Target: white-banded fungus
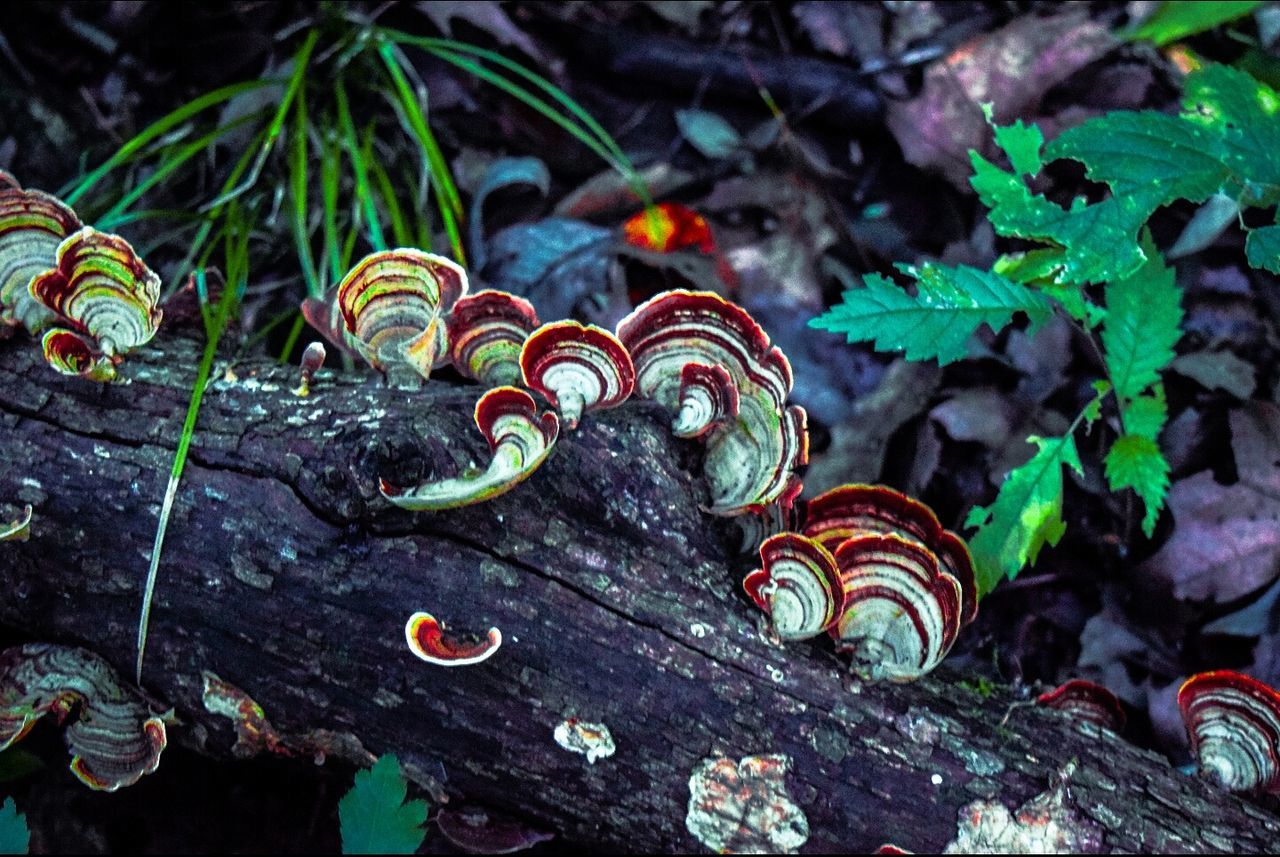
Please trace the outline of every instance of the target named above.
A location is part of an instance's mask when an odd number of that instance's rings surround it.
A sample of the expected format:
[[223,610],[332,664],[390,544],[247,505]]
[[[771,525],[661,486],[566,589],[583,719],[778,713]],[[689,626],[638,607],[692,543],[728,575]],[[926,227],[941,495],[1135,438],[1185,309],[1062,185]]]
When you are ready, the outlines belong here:
[[892,533],[918,542],[935,554],[942,569],[959,583],[962,593],[961,624],[968,624],[976,616],[978,600],[975,575],[969,550],[962,538],[943,527],[931,509],[922,503],[886,486],[847,484],[830,490],[806,502],[801,533],[818,540],[831,552],[851,536],[868,533]]
[[325,347],[321,342],[311,342],[304,351],[300,363],[300,385],[292,391],[295,396],[302,397],[309,396],[311,383],[315,374],[324,364],[327,354]]
[[427,612],[417,612],[411,615],[405,626],[406,641],[411,652],[420,659],[436,665],[450,667],[470,665],[485,661],[498,650],[502,642],[502,632],[496,627],[490,628],[485,639],[477,642],[467,642],[448,635],[443,624]]
[[672,426],[675,436],[687,439],[697,439],[724,423],[736,419],[739,414],[739,396],[737,387],[732,377],[724,367],[689,362],[682,369],[678,411]]
[[111,382],[117,378],[116,366],[112,359],[96,349],[94,343],[88,338],[63,328],[55,328],[47,331],[42,338],[42,349],[46,362],[59,373],[81,377],[95,382]]
[[396,487],[384,480],[379,481],[381,493],[393,504],[412,511],[443,510],[486,501],[509,491],[535,471],[550,453],[558,437],[559,421],[555,413],[550,411],[539,415],[536,404],[528,392],[512,387],[500,387],[489,391],[478,400],[475,410],[475,422],[489,444],[493,456],[485,469],[471,469],[456,477],[426,482],[411,488]]
[[544,325],[535,330],[524,343],[520,357],[520,364],[524,384],[542,395],[557,409],[566,428],[575,429],[583,413],[615,407],[628,399],[635,387],[635,374],[630,355],[616,337],[601,328],[572,321],[563,321]]
[[1179,689],[1178,702],[1201,774],[1225,789],[1238,792],[1258,790],[1280,792],[1280,692],[1251,677],[1227,669],[1193,675]]
[[447,329],[451,362],[460,374],[490,387],[515,385],[521,382],[520,353],[526,339],[540,324],[532,304],[523,298],[499,290],[484,290],[460,299],[454,306],[448,318]]
[[789,797],[784,778],[791,765],[790,757],[780,754],[746,756],[737,762],[725,757],[704,759],[693,769],[689,782],[690,795],[686,817],[686,828],[703,845],[716,853],[795,853],[809,838],[809,825],[802,809]]
[[282,738],[267,718],[261,706],[243,690],[222,679],[216,674],[206,670],[202,672],[203,685],[202,702],[208,712],[232,719],[237,741],[230,752],[238,758],[250,758],[265,750],[274,754],[288,756],[292,754]]
[[782,640],[798,640],[812,637],[832,628],[841,617],[845,601],[844,588],[836,561],[832,554],[817,541],[795,533],[781,533],[764,541],[760,548],[762,568],[747,575],[743,582],[744,588],[755,603],[770,616],[774,628]]
[[338,286],[336,300],[350,342],[371,366],[387,375],[394,384],[417,383],[429,377],[433,368],[448,355],[444,315],[468,289],[464,270],[446,258],[409,247],[372,253],[355,265]]
[[0,526],[0,541],[25,541],[29,538],[33,509],[32,505],[26,505],[21,515],[16,519]]
[[943,659],[957,636],[960,626],[961,587],[954,577],[940,569],[936,556],[919,542],[893,534],[863,534],[844,540],[833,554],[844,582],[846,600],[840,620],[830,632],[839,650],[852,654],[854,671],[867,680],[911,681],[929,672]]
[[41,332],[54,320],[54,313],[33,298],[29,291],[30,280],[54,265],[58,247],[66,237],[80,229],[82,225],[75,213],[58,199],[41,191],[22,190],[9,175],[8,186],[0,190],[0,327],[21,325],[34,335]]
[[72,758],[70,768],[77,778],[92,789],[110,791],[133,784],[143,776],[156,770],[167,741],[164,720],[153,713],[138,692],[124,686],[106,661],[88,650],[45,643],[30,643],[0,652],[0,751],[23,738],[41,716],[52,713],[61,724],[74,715],[63,736]]
[[1127,718],[1119,700],[1106,687],[1081,679],[1073,679],[1054,689],[1038,696],[1035,704],[1069,713],[1074,719],[1087,721],[1118,733],[1123,731]]
[[682,431],[689,429],[681,415],[686,366],[693,364],[724,369],[732,380],[738,396],[738,415],[707,434],[707,451],[704,468],[712,493],[711,514],[740,515],[782,499],[789,501],[800,492],[794,470],[807,463],[808,449],[805,411],[785,403],[793,382],[788,360],[744,309],[713,293],[676,290],[663,293],[639,306],[618,324],[618,336],[630,353],[635,365],[638,395],[655,400],[667,408]]
[[117,358],[132,349],[148,342],[156,332],[163,312],[157,307],[161,280],[138,256],[129,243],[119,236],[99,232],[91,227],[85,227],[60,243],[56,255],[56,266],[32,278],[29,287],[30,296],[59,316],[55,321],[92,338],[100,352],[110,358]]

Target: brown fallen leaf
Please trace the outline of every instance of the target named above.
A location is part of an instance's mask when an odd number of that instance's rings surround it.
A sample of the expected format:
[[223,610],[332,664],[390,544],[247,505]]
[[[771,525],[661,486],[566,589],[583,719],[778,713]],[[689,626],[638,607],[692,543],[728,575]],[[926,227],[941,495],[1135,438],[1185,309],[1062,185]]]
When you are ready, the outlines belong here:
[[1220,485],[1207,470],[1175,483],[1167,500],[1175,521],[1174,533],[1162,549],[1140,566],[1138,571],[1168,582],[1177,599],[1228,602],[1268,585],[1280,574],[1280,457],[1280,409],[1268,403],[1253,402],[1229,415],[1239,480],[1233,485]]
[[1021,16],[999,30],[977,36],[929,66],[921,94],[911,101],[891,103],[886,120],[908,162],[926,169],[935,169],[966,191],[970,169],[968,149],[988,150],[990,134],[980,106],[984,102],[994,103],[995,118],[1002,123],[1033,115],[1043,94],[1113,48],[1117,41],[1102,25],[1089,19],[1088,9],[1078,8],[1049,17]]

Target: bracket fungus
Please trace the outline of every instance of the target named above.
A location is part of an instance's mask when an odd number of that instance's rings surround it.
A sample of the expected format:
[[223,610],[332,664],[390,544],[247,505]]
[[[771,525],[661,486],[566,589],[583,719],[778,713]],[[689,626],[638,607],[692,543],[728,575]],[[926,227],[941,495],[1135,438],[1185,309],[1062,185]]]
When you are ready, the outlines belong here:
[[110,382],[117,378],[115,363],[108,357],[97,350],[91,340],[69,330],[55,328],[47,331],[42,338],[42,349],[46,362],[60,374],[79,376],[95,382]]
[[66,237],[78,231],[82,225],[76,214],[56,197],[40,191],[21,189],[13,178],[5,173],[7,187],[0,188],[0,327],[24,326],[29,333],[39,334],[54,320],[54,314],[31,295],[29,285],[32,279],[52,267],[59,246]]
[[765,540],[759,549],[763,567],[747,575],[743,582],[744,589],[754,602],[769,615],[776,632],[782,640],[799,640],[813,637],[833,627],[841,617],[845,601],[844,587],[836,561],[830,552],[817,541],[795,533],[781,533]]
[[689,363],[682,368],[678,411],[672,425],[674,436],[687,439],[699,439],[713,429],[739,416],[739,396],[737,387],[728,371],[720,366],[710,366],[698,363]]
[[920,543],[894,534],[865,534],[846,539],[833,555],[844,579],[846,601],[838,623],[830,631],[838,650],[853,655],[853,670],[867,680],[911,681],[929,672],[946,656],[960,629],[961,588],[955,578],[940,569],[936,556]]
[[1220,670],[1193,675],[1179,689],[1178,702],[1201,774],[1226,790],[1238,792],[1258,790],[1280,793],[1280,692],[1254,678],[1232,671]]
[[851,536],[868,533],[891,533],[917,542],[936,555],[940,567],[959,583],[963,596],[961,624],[968,624],[976,617],[978,602],[976,579],[971,556],[965,542],[955,533],[945,529],[928,506],[886,486],[858,484],[848,484],[831,489],[805,503],[802,533],[821,542],[829,550],[834,551],[839,544]]
[[616,407],[629,398],[635,387],[635,371],[627,350],[617,338],[601,328],[572,321],[563,321],[544,325],[535,330],[524,343],[520,357],[520,365],[524,384],[542,395],[557,409],[566,428],[575,429],[582,415],[590,411]]
[[441,256],[410,248],[373,252],[355,265],[337,287],[336,301],[350,344],[370,365],[382,372],[395,384],[415,385],[428,378],[434,367],[448,358],[444,316],[468,289],[466,274],[460,266]]
[[119,236],[99,232],[91,227],[85,227],[63,241],[57,248],[55,267],[33,278],[29,286],[30,295],[59,316],[56,322],[94,339],[101,353],[115,360],[131,349],[149,342],[156,332],[162,315],[157,306],[160,290],[160,279],[137,255],[130,244]]
[[467,642],[448,635],[443,624],[427,612],[414,612],[405,625],[406,641],[411,652],[420,659],[439,666],[452,667],[476,664],[485,661],[497,651],[502,643],[502,632],[496,627],[490,628],[484,640],[477,642]]
[[1118,733],[1123,731],[1127,718],[1119,699],[1105,687],[1082,679],[1073,679],[1054,689],[1039,695],[1035,704],[1066,712],[1075,719],[1089,722]]
[[516,385],[521,382],[520,354],[526,339],[540,325],[534,306],[523,298],[502,291],[488,289],[461,298],[453,307],[446,322],[450,359],[458,373],[489,387]]
[[533,473],[547,457],[554,446],[559,434],[559,421],[555,413],[550,411],[539,415],[536,403],[527,392],[513,387],[499,387],[485,393],[475,406],[475,422],[490,446],[492,457],[486,469],[472,468],[458,476],[437,481],[429,481],[410,488],[395,487],[384,479],[380,481],[381,494],[394,504],[411,511],[444,510],[486,501],[509,491]]
[[76,777],[92,789],[110,791],[133,784],[143,776],[156,770],[167,741],[164,719],[153,712],[138,692],[124,686],[106,661],[88,650],[44,643],[31,643],[0,652],[0,751],[23,738],[41,716],[52,713],[61,724],[71,720],[63,735],[72,759],[70,767]]
[[791,367],[783,354],[745,310],[713,293],[677,290],[663,293],[640,305],[618,324],[618,337],[630,353],[635,366],[638,395],[658,401],[673,414],[673,428],[690,431],[683,414],[682,391],[687,393],[685,367],[691,364],[722,368],[731,378],[738,396],[738,415],[708,433],[704,469],[712,493],[709,513],[727,516],[746,514],[779,500],[788,503],[799,494],[799,481],[793,472],[808,460],[807,418],[803,409],[785,404],[792,385]]
[[30,526],[33,514],[33,509],[32,505],[26,505],[21,515],[16,519],[4,524],[0,524],[0,541],[26,541],[30,534]]
[[738,762],[726,757],[704,759],[694,769],[689,781],[690,796],[686,817],[686,828],[702,844],[716,853],[794,853],[808,840],[810,830],[804,812],[791,798],[786,789],[785,776],[791,765],[790,757],[780,754],[746,756]]

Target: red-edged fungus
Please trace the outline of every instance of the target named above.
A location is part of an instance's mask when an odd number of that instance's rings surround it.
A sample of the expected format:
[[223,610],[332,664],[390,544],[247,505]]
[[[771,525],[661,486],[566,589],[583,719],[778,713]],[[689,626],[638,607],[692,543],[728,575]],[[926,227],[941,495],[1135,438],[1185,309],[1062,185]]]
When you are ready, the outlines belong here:
[[793,471],[807,462],[808,447],[805,411],[785,403],[793,382],[789,362],[746,311],[711,292],[670,291],[646,301],[618,324],[618,336],[630,353],[635,364],[638,395],[658,401],[679,421],[682,407],[681,394],[686,381],[685,367],[691,364],[723,368],[731,378],[738,395],[738,416],[708,434],[704,468],[713,499],[708,512],[723,515],[740,515],[798,493],[798,481]]
[[512,387],[500,387],[489,391],[478,400],[475,410],[475,422],[489,444],[493,456],[485,470],[470,469],[459,476],[421,484],[411,488],[396,487],[384,480],[380,481],[381,494],[394,504],[412,511],[443,510],[486,501],[509,491],[533,473],[548,456],[558,437],[559,421],[554,411],[539,415],[534,399],[525,391]]
[[686,828],[703,845],[716,853],[795,853],[809,838],[809,825],[803,811],[790,797],[786,788],[785,776],[791,765],[790,757],[780,754],[746,756],[737,762],[725,757],[704,759],[693,769],[689,782],[690,795],[686,817]]
[[0,541],[25,541],[29,538],[33,509],[32,505],[26,505],[21,515],[17,519],[0,526]]
[[1179,689],[1178,702],[1201,774],[1225,789],[1238,792],[1258,790],[1280,792],[1280,692],[1251,677],[1227,669],[1193,675]]
[[567,429],[574,429],[584,413],[618,406],[630,396],[635,387],[635,372],[628,352],[614,336],[601,328],[572,321],[562,321],[541,326],[525,341],[519,358],[524,385],[543,395],[558,411]]
[[30,296],[29,287],[32,278],[54,266],[59,244],[69,235],[80,229],[82,224],[76,214],[58,199],[41,191],[22,190],[10,176],[12,183],[0,190],[0,327],[21,325],[34,335],[41,332],[54,320],[54,313]]
[[770,616],[774,629],[782,640],[798,640],[813,637],[832,628],[842,616],[845,599],[844,587],[836,561],[832,554],[816,541],[795,533],[782,533],[765,540],[759,549],[763,567],[747,575],[743,582],[744,589],[754,602]]
[[207,670],[202,672],[203,685],[202,702],[208,712],[232,719],[237,739],[231,751],[233,756],[244,759],[251,758],[264,750],[278,755],[289,756],[293,755],[282,738],[269,721],[260,705],[244,691]]
[[625,221],[622,228],[625,241],[633,246],[662,253],[667,253],[686,248],[693,247],[705,253],[714,252],[715,246],[713,236],[705,218],[686,206],[671,202],[664,202],[636,214]]
[[485,661],[498,650],[502,642],[502,632],[496,627],[490,628],[484,641],[467,642],[448,635],[443,624],[427,612],[415,612],[408,620],[405,627],[405,636],[410,651],[419,658],[429,663],[441,666],[452,667],[476,664]]
[[349,340],[369,364],[385,374],[395,384],[415,384],[429,377],[433,368],[448,357],[444,316],[467,290],[467,279],[463,269],[446,258],[411,248],[373,252],[355,265],[338,286],[337,302]]
[[300,385],[292,391],[295,396],[304,397],[309,396],[311,383],[315,374],[324,364],[327,354],[325,347],[321,342],[312,342],[305,349],[300,362]]
[[852,654],[854,671],[867,680],[911,681],[933,670],[949,650],[959,632],[961,589],[955,578],[940,569],[936,556],[918,542],[892,534],[862,534],[843,541],[833,554],[844,582],[846,600],[840,620],[830,632],[839,650]]
[[943,527],[929,507],[893,489],[883,486],[848,484],[830,490],[806,502],[801,532],[822,542],[832,552],[841,542],[854,535],[869,533],[893,533],[919,542],[935,554],[943,570],[959,582],[963,596],[961,624],[968,624],[976,616],[978,604],[976,580],[970,553],[963,539]]
[[1118,733],[1123,731],[1127,718],[1119,699],[1105,687],[1082,679],[1073,679],[1054,689],[1038,696],[1035,704],[1066,712],[1075,719],[1089,722]]
[[728,371],[723,367],[691,363],[682,368],[678,411],[672,426],[675,436],[687,439],[697,439],[724,423],[737,418],[739,414],[739,396],[737,387]]
[[609,729],[604,723],[588,722],[574,717],[570,717],[558,724],[552,736],[559,747],[568,751],[585,755],[589,764],[593,764],[598,760],[612,756],[617,749]]
[[154,714],[138,692],[124,686],[106,661],[88,650],[45,643],[30,643],[0,652],[0,751],[21,739],[41,716],[52,713],[61,724],[74,715],[74,721],[68,724],[63,737],[72,756],[70,767],[75,776],[92,789],[110,791],[133,784],[144,775],[155,771],[167,742],[164,719]]
[[91,227],[85,227],[64,240],[57,248],[56,267],[34,277],[29,286],[30,295],[60,317],[56,321],[93,338],[99,351],[114,359],[149,341],[157,331],[163,312],[157,307],[161,280],[137,255],[130,244],[119,236],[99,232]]
[[447,807],[440,808],[436,816],[436,824],[446,839],[464,852],[474,854],[509,854],[530,848],[539,843],[555,839],[555,834],[532,827],[516,819],[499,814],[492,810],[475,806]]
[[305,320],[333,346],[343,353],[355,357],[361,356],[354,337],[347,332],[342,312],[337,302],[338,287],[334,286],[321,297],[308,296],[301,302],[300,310]]
[[454,306],[448,318],[447,327],[450,360],[459,373],[490,387],[515,385],[521,382],[520,353],[526,339],[540,325],[534,307],[523,298],[499,290],[484,290],[460,299]]
[[77,376],[96,382],[112,382],[118,377],[115,362],[109,357],[97,350],[92,340],[66,329],[56,328],[47,331],[42,338],[42,350],[47,363],[59,373]]

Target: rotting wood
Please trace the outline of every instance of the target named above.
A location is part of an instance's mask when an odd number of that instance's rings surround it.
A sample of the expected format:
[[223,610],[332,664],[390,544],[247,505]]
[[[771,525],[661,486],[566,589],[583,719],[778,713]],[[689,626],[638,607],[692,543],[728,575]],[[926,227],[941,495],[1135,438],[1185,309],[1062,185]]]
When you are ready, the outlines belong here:
[[[172,705],[191,728],[171,730],[175,742],[207,734],[206,751],[227,755],[236,740],[229,720],[202,707],[202,672],[209,670],[251,694],[285,736],[319,729],[352,734],[373,752],[396,752],[420,771],[444,771],[448,795],[530,820],[576,842],[627,850],[701,850],[685,828],[690,775],[707,757],[789,756],[788,791],[811,831],[802,851],[868,850],[888,839],[915,851],[937,850],[956,836],[958,810],[973,800],[995,797],[1012,810],[1049,788],[1055,774],[1076,760],[1067,793],[1075,808],[1102,830],[1104,848],[1135,851],[1280,851],[1280,818],[1173,770],[1164,759],[1046,710],[1019,706],[1000,727],[1014,697],[1000,688],[984,699],[947,671],[912,685],[860,685],[822,644],[772,645],[764,639],[722,548],[722,528],[697,510],[706,495],[696,472],[699,447],[670,439],[661,411],[641,402],[589,417],[526,484],[491,503],[445,513],[415,515],[394,509],[376,493],[377,476],[408,483],[463,450],[486,457],[470,414],[479,389],[435,383],[415,394],[321,371],[308,398],[292,396],[297,371],[258,360],[216,368],[174,512],[160,575],[144,678],[147,691]],[[33,638],[89,646],[128,674],[145,564],[195,365],[195,345],[170,338],[130,358],[131,385],[103,387],[54,375],[26,339],[0,345],[0,501],[35,505],[31,541],[0,545],[0,621]],[[412,657],[404,643],[403,623],[415,609],[429,610],[459,632],[501,627],[506,641],[494,658],[471,668],[433,668]],[[617,752],[593,763],[556,745],[555,728],[571,717],[609,727]]]

